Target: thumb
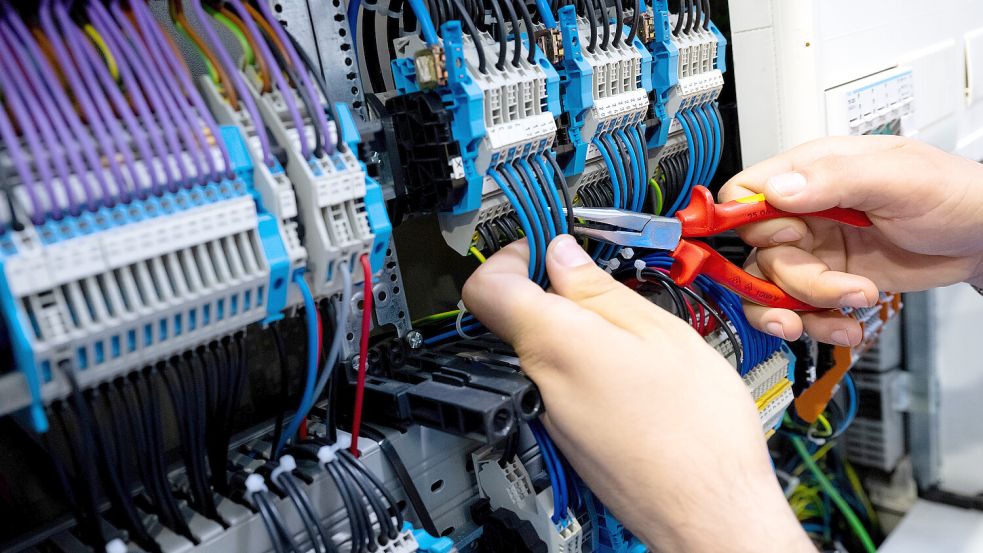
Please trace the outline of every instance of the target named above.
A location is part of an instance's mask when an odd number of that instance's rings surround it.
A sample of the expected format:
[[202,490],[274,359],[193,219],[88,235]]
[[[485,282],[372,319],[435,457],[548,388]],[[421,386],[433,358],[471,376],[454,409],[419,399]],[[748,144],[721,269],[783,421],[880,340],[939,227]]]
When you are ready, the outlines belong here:
[[558,294],[599,315],[611,323],[643,338],[651,338],[653,330],[671,328],[677,324],[685,326],[681,321],[616,280],[604,270],[597,266],[576,240],[571,235],[561,235],[552,241],[547,250],[547,268],[554,293]]
[[918,158],[901,147],[861,155],[841,154],[831,154],[797,166],[793,171],[777,174],[768,178],[764,187],[764,194],[769,203],[780,209],[794,213],[804,213],[838,207],[857,209],[888,217],[894,215],[893,211],[900,206],[899,199],[916,196],[918,187],[910,175],[918,173]]

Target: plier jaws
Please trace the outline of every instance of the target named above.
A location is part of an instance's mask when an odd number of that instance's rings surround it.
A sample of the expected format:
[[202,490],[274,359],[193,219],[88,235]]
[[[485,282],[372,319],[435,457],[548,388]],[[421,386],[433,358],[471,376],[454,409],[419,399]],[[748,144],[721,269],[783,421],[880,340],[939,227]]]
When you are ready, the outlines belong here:
[[573,208],[573,214],[578,223],[576,227],[576,234],[599,241],[627,247],[669,250],[674,249],[682,237],[682,224],[677,218],[656,216],[613,208]]

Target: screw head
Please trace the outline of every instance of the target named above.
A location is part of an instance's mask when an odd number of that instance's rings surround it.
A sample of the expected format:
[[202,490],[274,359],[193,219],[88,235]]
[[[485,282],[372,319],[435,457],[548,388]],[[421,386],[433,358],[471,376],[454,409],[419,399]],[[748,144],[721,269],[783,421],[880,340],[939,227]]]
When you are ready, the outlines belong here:
[[412,330],[405,335],[405,340],[408,346],[412,349],[419,349],[423,344],[423,338],[422,333],[416,330]]

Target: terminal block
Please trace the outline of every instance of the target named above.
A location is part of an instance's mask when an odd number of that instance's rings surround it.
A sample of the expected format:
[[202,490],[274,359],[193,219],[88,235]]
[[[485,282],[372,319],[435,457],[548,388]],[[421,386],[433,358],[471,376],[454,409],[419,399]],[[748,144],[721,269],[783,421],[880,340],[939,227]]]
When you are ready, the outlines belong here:
[[580,553],[583,549],[584,533],[579,522],[572,512],[568,513],[563,526],[554,524],[551,519],[553,507],[552,488],[547,488],[536,494],[531,477],[523,464],[516,458],[502,462],[501,455],[489,447],[484,447],[471,454],[480,496],[489,500],[491,509],[502,509],[512,512],[521,520],[531,524],[540,538],[546,545],[548,553]]
[[[555,119],[560,114],[559,77],[540,48],[533,63],[523,56],[518,65],[506,64],[500,69],[490,65],[483,74],[479,69],[477,52],[471,37],[462,35],[460,22],[452,21],[442,25],[444,61],[447,72],[447,85],[434,88],[451,117],[452,139],[460,144],[461,167],[465,184],[462,193],[455,189],[451,199],[457,202],[448,207],[440,206],[440,224],[445,239],[449,246],[463,256],[474,242],[475,230],[480,223],[500,217],[512,209],[506,197],[500,190],[490,173],[499,170],[537,180],[548,179],[548,185],[558,180],[546,156],[551,156],[557,130]],[[401,57],[393,61],[393,73],[398,93],[406,96],[427,88],[410,53],[427,51],[417,37],[404,37],[397,42],[397,52]],[[487,52],[495,51],[497,43],[486,33],[479,33],[479,39]],[[444,161],[450,166],[452,178],[457,179],[456,158],[450,157]],[[446,199],[446,187],[437,194]]]
[[235,178],[137,200],[95,213],[69,217],[5,234],[0,261],[0,300],[11,337],[17,367],[25,374],[31,398],[30,416],[38,432],[47,428],[43,402],[68,393],[63,381],[55,382],[60,366],[77,372],[79,385],[87,387],[112,378],[134,368],[144,366],[265,319],[277,317],[284,306],[289,261],[274,218],[262,208],[252,184],[253,170],[244,142],[236,127],[223,127],[221,133],[235,171]]
[[782,347],[763,362],[752,369],[743,379],[749,389],[758,409],[763,428],[769,435],[780,426],[784,413],[793,401],[793,393],[792,386],[794,382],[795,368],[795,357],[787,346],[783,343]]

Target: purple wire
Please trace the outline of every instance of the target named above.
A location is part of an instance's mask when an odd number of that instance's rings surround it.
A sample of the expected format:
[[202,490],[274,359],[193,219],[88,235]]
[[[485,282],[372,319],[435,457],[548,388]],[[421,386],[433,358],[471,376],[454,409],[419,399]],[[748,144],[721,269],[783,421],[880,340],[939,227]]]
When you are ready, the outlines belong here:
[[[104,178],[102,171],[96,171],[99,167],[98,155],[91,143],[90,136],[85,130],[60,83],[32,35],[14,11],[8,10],[4,6],[4,17],[16,36],[27,49],[40,73],[43,84],[39,89],[46,86],[48,93],[59,108],[51,119],[58,125],[62,124],[61,118],[68,122],[70,133],[60,126],[60,134],[69,136],[75,142],[74,147],[68,149],[70,161],[79,178],[85,193],[89,209],[95,211],[99,206],[98,197],[92,185],[93,175],[97,178]],[[77,149],[81,149],[84,159],[79,158]],[[88,167],[93,168],[89,172]]]
[[[112,34],[101,21],[89,11],[90,22],[103,38],[106,43],[106,47],[117,61],[118,70],[123,82],[123,87],[130,92],[130,97],[146,132],[151,139],[150,143],[156,157],[160,162],[164,172],[164,182],[171,192],[178,190],[176,182],[186,180],[183,167],[178,160],[179,152],[176,140],[173,136],[167,134],[164,124],[158,124],[145,99],[142,89],[128,63],[119,52],[119,48],[112,38]],[[174,157],[180,174],[176,175],[168,159],[168,152]],[[159,188],[155,188],[154,193],[159,195],[164,192]],[[92,2],[87,6],[91,8],[99,3]],[[151,162],[150,169],[156,169]]]
[[[0,135],[12,160],[30,200],[32,212],[31,217],[33,223],[39,225],[43,223],[45,218],[40,199],[35,188],[36,182],[27,160],[20,147],[20,143],[5,109],[0,109]],[[4,90],[3,79],[0,79],[0,94]]]
[[293,43],[287,36],[281,25],[270,9],[268,2],[261,1],[256,2],[262,14],[267,20],[285,49],[292,65],[296,68],[312,105],[322,107],[312,116],[321,129],[329,154],[333,154],[335,148],[324,111],[320,95],[308,76],[308,68],[302,61],[294,48]]
[[[107,44],[114,52],[119,67],[128,66],[132,71],[136,82],[132,96],[140,96],[139,90],[143,91],[143,98],[149,99],[153,109],[149,116],[150,121],[144,123],[149,130],[158,126],[163,129],[165,139],[179,174],[179,182],[170,179],[166,188],[172,192],[176,192],[180,186],[186,183],[190,185],[191,180],[185,167],[181,148],[173,122],[168,116],[167,110],[162,106],[160,98],[151,87],[151,82],[140,59],[132,60],[132,50],[124,45],[125,39],[119,35],[120,31],[103,7],[100,2],[93,2],[89,4],[97,9],[91,10],[91,21]],[[167,167],[167,158],[162,160]]]
[[[124,162],[120,164],[112,150],[107,150],[107,155],[112,156],[109,160],[111,169],[115,167],[119,176],[116,184],[123,203],[129,203],[138,186],[139,181],[129,143],[107,103],[104,95],[99,91],[90,61],[86,56],[86,47],[87,39],[80,41],[77,36],[81,33],[69,15],[64,0],[54,3],[54,11],[60,22],[62,30],[62,36],[72,48],[72,57],[81,76],[80,82],[85,88],[92,105],[95,109],[94,117],[108,134],[109,146],[122,156]],[[126,168],[129,180],[122,180],[122,167]]]
[[46,147],[42,150],[35,150],[34,155],[36,160],[43,156],[51,161],[64,192],[69,213],[77,217],[81,212],[81,208],[76,199],[69,180],[70,173],[66,162],[67,148],[55,135],[49,116],[54,110],[49,97],[41,92],[39,87],[35,89],[36,80],[29,77],[36,77],[29,64],[25,63],[12,45],[7,44],[9,33],[5,24],[0,29],[0,66],[12,77],[14,86],[20,93],[40,132],[41,138]]
[[[174,86],[169,86],[164,81],[167,64],[161,57],[159,49],[148,47],[145,38],[122,11],[118,2],[114,1],[110,6],[117,23],[124,29],[124,33],[129,36],[131,43],[137,45],[144,54],[156,64],[158,71],[150,71],[151,75],[155,78],[166,104],[175,116],[183,137],[192,153],[199,154],[195,158],[199,173],[203,183],[210,179],[215,182],[220,182],[221,178],[215,164],[214,158],[210,152],[210,148],[201,126],[201,122],[195,115],[188,102],[177,91]],[[201,163],[197,161],[199,156],[208,168],[209,176],[204,174]],[[187,125],[181,125],[182,116]]]
[[[21,93],[16,86],[8,86],[8,91],[6,95],[8,105],[19,125],[30,150],[34,152],[42,152],[42,146],[39,140],[33,123],[21,98]],[[47,194],[52,215],[57,220],[61,220],[63,216],[53,187],[49,156],[35,156],[35,164],[41,181]]]
[[165,53],[164,57],[180,80],[186,95],[193,103],[201,118],[208,127],[223,156],[227,179],[234,179],[235,175],[227,146],[219,131],[217,123],[194,84],[186,67],[173,51],[171,44],[165,37],[161,28],[157,21],[142,2],[132,2],[131,7],[137,18],[138,25],[142,26],[143,34],[156,42],[156,48]]
[[[212,158],[205,159],[206,153],[202,150],[189,129],[193,127],[200,129],[197,121],[187,121],[184,113],[174,100],[170,88],[163,80],[159,66],[149,70],[141,65],[140,70],[149,77],[149,81],[156,90],[152,97],[158,97],[163,105],[168,117],[175,122],[178,134],[185,146],[194,165],[196,178],[199,184],[206,184],[209,179],[209,172],[214,173],[214,164],[208,161]],[[138,64],[141,58],[146,63],[151,63],[153,58],[126,16],[122,15],[115,18],[116,23],[122,31],[121,39],[124,45],[130,44],[137,52],[125,47],[124,54],[131,56],[132,64]],[[206,170],[206,165],[212,165],[211,171]],[[192,183],[188,182],[185,187],[191,187]]]
[[[42,0],[39,12],[42,27],[57,57],[77,101],[83,110],[90,128],[93,132],[100,147],[109,163],[110,171],[117,183],[124,182],[106,131],[79,75],[72,60],[60,38],[61,34],[54,24],[51,15],[51,0]],[[107,186],[103,191],[106,197],[113,198],[113,193]],[[117,184],[119,191],[126,192],[121,184]],[[107,182],[103,180],[101,184]]]
[[[261,143],[265,164],[269,167],[274,167],[274,160],[272,156],[266,127],[260,115],[250,92],[238,71],[228,71],[241,101],[245,106],[249,114]],[[229,68],[238,67],[233,62],[204,11],[199,0],[190,0],[190,4],[203,29],[212,49],[218,57],[221,64]]]
[[276,70],[279,66],[271,52],[267,43],[249,14],[238,0],[228,0],[228,4],[239,13],[240,18],[244,23],[248,32],[254,37],[259,53],[265,60],[286,104],[291,117],[297,130],[302,153],[305,159],[309,159],[312,155],[306,132],[306,126],[297,106],[292,90],[287,84],[283,77],[282,70]]

